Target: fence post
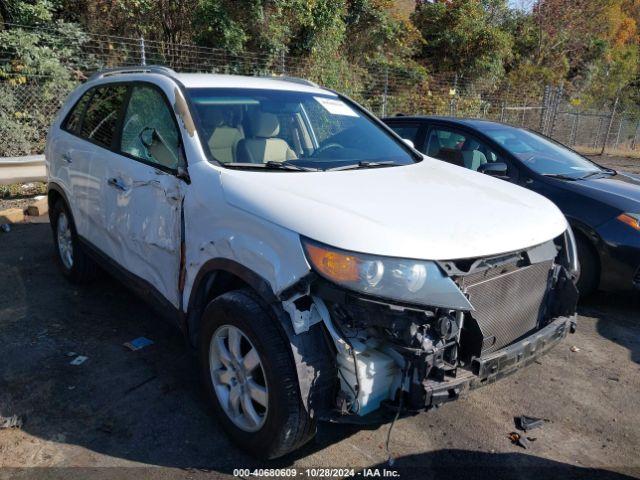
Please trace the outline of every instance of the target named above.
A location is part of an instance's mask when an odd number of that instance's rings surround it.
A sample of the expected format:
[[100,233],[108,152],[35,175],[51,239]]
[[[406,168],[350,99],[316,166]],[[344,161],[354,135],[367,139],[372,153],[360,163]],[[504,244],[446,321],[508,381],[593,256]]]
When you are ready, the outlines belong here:
[[620,121],[620,122],[617,133],[616,138],[614,149],[615,150],[617,150],[619,145],[622,128],[625,121],[625,117],[623,116]]
[[284,50],[281,50],[281,71],[282,75],[285,75],[286,73],[285,54]]
[[503,123],[504,123],[505,110],[506,106],[506,102],[504,101],[502,101],[500,118],[500,122]]
[[598,128],[594,137],[593,148],[596,149],[598,144],[598,139],[599,139],[602,128],[603,118],[602,116],[599,116]]
[[638,136],[640,132],[640,120],[638,120],[634,135],[632,141],[631,146],[631,150],[635,150],[637,144],[638,138]]
[[388,93],[388,65],[385,65],[384,89],[383,92],[382,113],[382,117],[386,116],[387,107]]
[[543,101],[540,115],[540,120],[539,131],[542,133],[545,133],[547,111],[550,92],[550,85],[545,85],[543,97]]
[[553,137],[553,134],[555,130],[557,115],[559,105],[562,97],[563,89],[562,83],[557,89],[555,95],[553,105],[552,117],[550,130],[548,134],[549,137]]
[[607,144],[610,134],[613,123],[614,118],[619,100],[619,91],[617,92],[614,103],[609,119],[609,121],[604,140],[601,152],[600,154],[603,155],[605,152]]
[[577,131],[578,127],[580,114],[579,112],[575,112],[574,115],[574,120],[572,126],[571,136],[570,143],[571,146],[575,146],[576,142]]
[[142,66],[146,66],[146,58],[145,45],[143,36],[141,36],[140,39],[140,46],[141,64]]

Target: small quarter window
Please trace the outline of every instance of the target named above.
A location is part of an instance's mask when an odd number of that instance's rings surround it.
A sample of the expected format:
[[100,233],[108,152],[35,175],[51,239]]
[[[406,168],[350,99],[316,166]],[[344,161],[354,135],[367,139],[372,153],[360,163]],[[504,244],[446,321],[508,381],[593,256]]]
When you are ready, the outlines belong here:
[[98,87],[87,108],[82,123],[80,134],[82,137],[107,148],[111,148],[116,130],[117,123],[121,108],[127,91],[127,87],[123,85]]
[[161,92],[150,86],[134,86],[123,123],[121,146],[121,151],[146,162],[157,164],[174,170],[179,165],[180,135],[172,112],[169,108]]
[[89,90],[83,94],[79,101],[78,100],[72,109],[67,116],[62,127],[65,130],[71,133],[77,134],[80,129],[80,124],[85,108],[93,93],[93,90]]

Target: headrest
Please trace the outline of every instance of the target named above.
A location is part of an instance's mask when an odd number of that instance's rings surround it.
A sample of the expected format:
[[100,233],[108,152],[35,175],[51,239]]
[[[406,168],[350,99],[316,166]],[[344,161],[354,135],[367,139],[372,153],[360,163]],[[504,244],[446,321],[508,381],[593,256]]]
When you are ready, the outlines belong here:
[[252,125],[253,135],[256,137],[268,138],[277,136],[279,132],[279,122],[277,116],[271,113],[259,113],[258,115],[252,118]]
[[229,148],[234,146],[242,137],[240,130],[236,128],[224,126],[219,126],[214,129],[209,142],[211,148],[218,149]]

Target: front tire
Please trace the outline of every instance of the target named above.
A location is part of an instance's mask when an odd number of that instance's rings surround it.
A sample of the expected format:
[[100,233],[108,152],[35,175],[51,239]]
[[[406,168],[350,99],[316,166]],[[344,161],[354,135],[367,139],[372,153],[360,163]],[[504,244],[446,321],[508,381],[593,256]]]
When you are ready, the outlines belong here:
[[300,447],[315,434],[316,423],[307,413],[301,401],[296,369],[290,345],[273,312],[250,290],[237,290],[224,294],[210,302],[203,314],[199,339],[199,356],[205,392],[223,428],[236,444],[256,457],[267,459],[280,457]]
[[576,240],[580,270],[579,277],[577,283],[577,287],[581,298],[586,298],[590,295],[597,289],[599,282],[599,264],[596,254],[591,246],[585,239],[578,237]]

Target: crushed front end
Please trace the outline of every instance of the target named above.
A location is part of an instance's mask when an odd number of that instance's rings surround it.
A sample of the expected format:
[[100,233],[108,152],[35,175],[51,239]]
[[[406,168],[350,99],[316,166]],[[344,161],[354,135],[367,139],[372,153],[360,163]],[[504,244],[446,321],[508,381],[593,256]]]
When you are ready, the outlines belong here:
[[[568,229],[564,234],[541,245],[506,254],[482,258],[434,262],[438,271],[427,265],[423,287],[432,293],[435,305],[417,304],[411,295],[393,300],[350,288],[327,277],[348,278],[352,267],[348,260],[320,257],[306,245],[311,262],[320,274],[313,277],[285,304],[299,331],[308,328],[310,323],[323,322],[330,346],[335,355],[336,380],[333,406],[321,416],[331,421],[359,423],[370,418],[385,417],[385,413],[410,413],[430,408],[455,399],[464,391],[488,384],[534,361],[575,329],[575,315],[578,293],[575,287],[577,264],[574,239]],[[385,274],[413,282],[420,274],[412,264],[397,262],[380,266],[365,264],[369,259],[355,259],[367,279]],[[435,276],[440,280],[429,286],[426,282]],[[394,289],[391,296],[403,297]]]

